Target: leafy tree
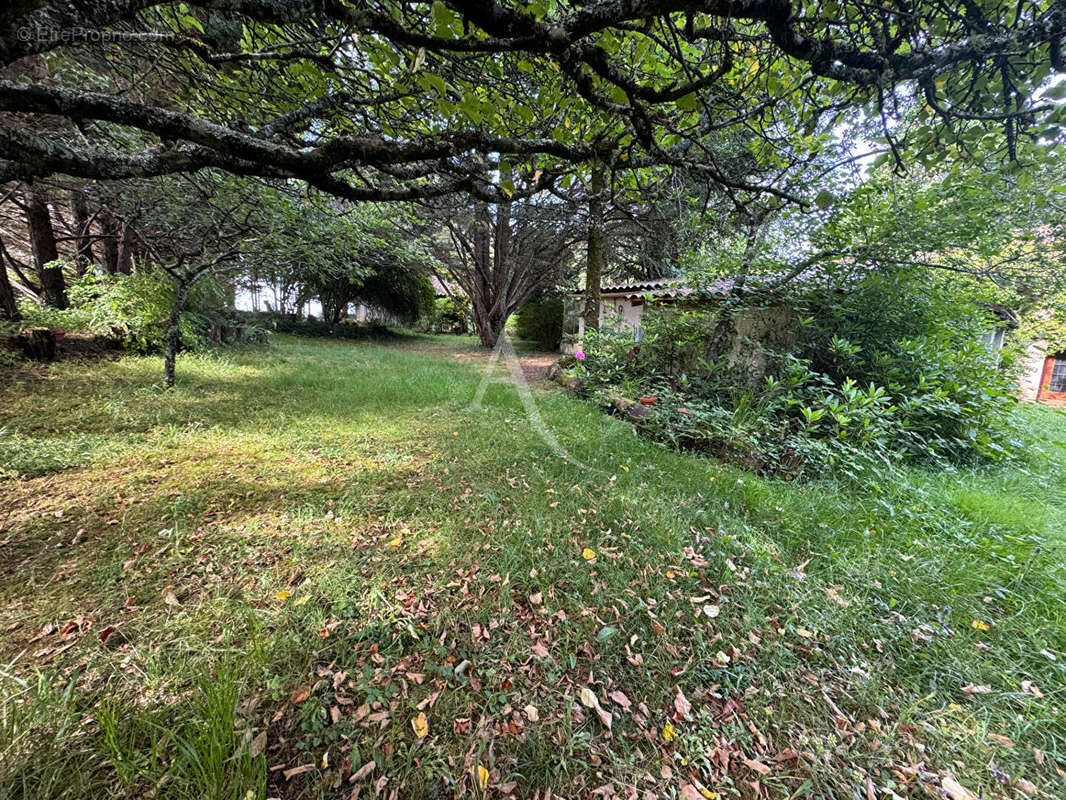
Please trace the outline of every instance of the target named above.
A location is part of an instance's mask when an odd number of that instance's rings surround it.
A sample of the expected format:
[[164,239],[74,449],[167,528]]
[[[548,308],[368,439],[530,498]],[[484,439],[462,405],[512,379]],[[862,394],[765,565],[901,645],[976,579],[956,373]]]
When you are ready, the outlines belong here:
[[532,294],[564,280],[572,248],[584,237],[584,230],[573,220],[571,205],[545,192],[492,204],[481,202],[439,201],[427,210],[424,221],[430,225],[441,225],[448,235],[433,238],[438,277],[444,285],[458,284],[470,304],[473,324],[484,347],[494,347],[508,319]]
[[[776,186],[734,179],[699,144],[709,133],[743,128],[758,137],[758,157],[770,164],[782,139],[818,148],[819,134],[853,107],[880,121],[894,155],[934,153],[951,144],[981,158],[1000,152],[1013,159],[1057,135],[1066,109],[1037,98],[1054,70],[1062,71],[1066,12],[1060,2],[1009,3],[999,0],[957,5],[930,0],[899,6],[825,1],[794,9],[786,0],[756,0],[744,3],[679,0],[623,4],[601,0],[582,5],[450,2],[266,0],[201,0],[193,10],[176,1],[147,5],[137,0],[39,1],[9,5],[0,14],[0,65],[14,67],[14,75],[0,83],[0,109],[17,115],[0,125],[0,179],[65,173],[84,178],[150,177],[215,167],[244,175],[298,178],[326,192],[354,200],[400,200],[466,191],[497,201],[504,187],[486,186],[464,166],[471,152],[534,161],[530,193],[550,186],[577,163],[640,167],[649,163],[697,165],[705,178],[738,192],[782,193]],[[920,123],[901,138],[889,122],[901,112],[914,112]],[[111,37],[52,36],[57,29],[121,33]],[[512,79],[518,73],[537,77],[536,89]],[[45,73],[20,68],[34,59],[49,66]],[[149,63],[166,79],[141,80]],[[25,126],[26,121],[61,120],[59,124]],[[175,78],[187,92],[169,90]],[[110,95],[91,87],[115,86]]]

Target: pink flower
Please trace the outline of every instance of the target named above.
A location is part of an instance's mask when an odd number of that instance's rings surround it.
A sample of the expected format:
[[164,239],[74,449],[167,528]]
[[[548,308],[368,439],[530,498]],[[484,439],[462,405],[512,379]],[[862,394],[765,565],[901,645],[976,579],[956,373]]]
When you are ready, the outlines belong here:
[[583,351],[579,350],[577,351],[576,351],[574,355],[576,359],[580,361],[585,359],[585,354]]

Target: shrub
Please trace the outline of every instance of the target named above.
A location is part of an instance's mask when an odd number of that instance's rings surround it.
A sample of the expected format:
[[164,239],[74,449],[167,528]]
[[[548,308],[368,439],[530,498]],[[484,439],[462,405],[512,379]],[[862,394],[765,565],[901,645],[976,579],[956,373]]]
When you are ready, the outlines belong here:
[[515,313],[517,338],[534,342],[540,347],[547,350],[554,350],[558,348],[563,336],[564,302],[561,294],[553,291],[544,291],[536,294],[524,303]]
[[592,393],[614,407],[614,396],[656,398],[642,426],[651,435],[680,447],[702,449],[758,471],[797,477],[831,469],[857,478],[879,474],[901,460],[954,464],[1007,457],[1014,434],[1009,412],[1015,401],[1010,378],[978,338],[983,325],[982,311],[945,287],[929,292],[927,276],[902,271],[891,275],[875,275],[849,287],[808,290],[789,299],[803,318],[793,346],[773,352],[754,343],[767,374],[754,385],[743,367],[722,356],[710,358],[710,345],[721,311],[716,307],[645,314],[645,338],[637,345],[628,333],[588,333],[584,345],[585,358],[578,369]]
[[[90,333],[119,339],[125,348],[144,353],[157,352],[162,349],[174,288],[168,276],[160,270],[146,274],[122,275],[88,274],[71,282],[68,289],[69,306],[65,311],[25,304],[20,308],[25,325]],[[216,281],[204,279],[193,288],[182,322],[182,346],[191,349],[207,345],[210,326],[207,314],[221,308],[222,290]]]
[[450,296],[436,298],[432,308],[432,312],[422,319],[420,329],[434,333],[444,333],[462,335],[467,333],[471,330],[470,310],[468,305],[457,301]]
[[385,324],[378,322],[370,322],[360,323],[350,319],[343,320],[339,323],[333,324],[323,320],[306,318],[301,315],[272,312],[237,312],[236,316],[247,324],[258,326],[274,332],[317,338],[335,338],[356,340],[389,338],[399,336]]

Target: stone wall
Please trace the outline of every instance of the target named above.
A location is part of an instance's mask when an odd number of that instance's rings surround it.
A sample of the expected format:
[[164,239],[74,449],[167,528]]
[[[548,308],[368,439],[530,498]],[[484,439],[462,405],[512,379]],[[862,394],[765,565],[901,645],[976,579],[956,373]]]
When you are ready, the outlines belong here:
[[767,373],[769,362],[766,350],[781,352],[789,351],[796,342],[799,326],[799,316],[792,307],[785,305],[744,309],[738,315],[734,324],[727,357],[729,365],[746,374],[748,385],[753,387],[761,384]]

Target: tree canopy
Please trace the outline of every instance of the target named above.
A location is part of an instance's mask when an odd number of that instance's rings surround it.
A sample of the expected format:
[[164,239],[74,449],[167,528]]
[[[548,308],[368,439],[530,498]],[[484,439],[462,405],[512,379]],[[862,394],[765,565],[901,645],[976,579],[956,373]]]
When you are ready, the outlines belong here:
[[[491,200],[550,187],[576,165],[598,159],[623,170],[651,163],[687,164],[726,189],[802,197],[767,181],[751,182],[721,161],[712,144],[726,131],[743,129],[753,137],[752,150],[771,167],[783,142],[799,157],[854,107],[879,123],[895,154],[952,144],[965,153],[999,151],[1014,159],[1026,147],[1056,134],[1065,109],[1047,100],[1049,75],[1065,70],[1066,3],[1060,0],[1014,3],[986,0],[870,4],[827,0],[801,5],[784,0],[596,0],[592,2],[396,2],[392,0],[204,0],[188,3],[135,0],[19,0],[0,11],[0,112],[0,179],[32,179],[56,173],[99,179],[146,177],[217,167],[241,175],[298,178],[328,193],[354,200],[404,200],[467,191]],[[488,185],[482,179],[484,157],[516,164],[506,181]],[[893,121],[908,114],[918,118],[906,135]]]

